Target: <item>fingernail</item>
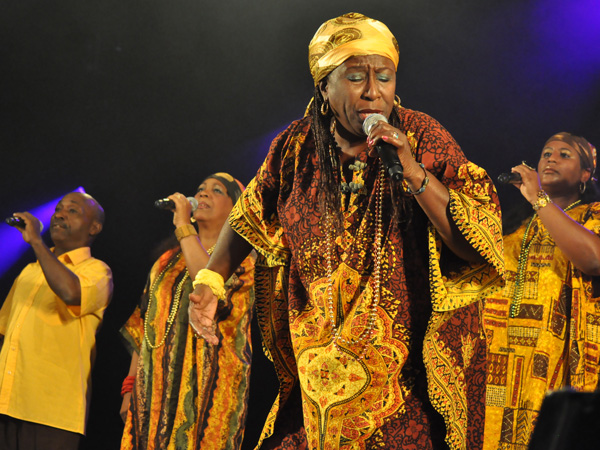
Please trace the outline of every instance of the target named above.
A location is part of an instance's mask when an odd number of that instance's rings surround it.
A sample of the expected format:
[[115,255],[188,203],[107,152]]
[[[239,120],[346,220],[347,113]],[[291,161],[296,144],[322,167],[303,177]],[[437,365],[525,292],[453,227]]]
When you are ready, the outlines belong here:
[[388,139],[388,136],[382,136],[381,140],[382,138],[384,141],[388,141],[389,137]]

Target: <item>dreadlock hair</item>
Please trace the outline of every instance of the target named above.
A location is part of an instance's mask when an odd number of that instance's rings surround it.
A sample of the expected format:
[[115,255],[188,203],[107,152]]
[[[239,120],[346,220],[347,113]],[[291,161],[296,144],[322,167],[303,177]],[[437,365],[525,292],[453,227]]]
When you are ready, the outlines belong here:
[[[339,158],[330,150],[338,145],[330,131],[330,126],[333,114],[330,107],[326,115],[320,113],[325,101],[317,84],[315,87],[313,99],[310,109],[312,130],[314,138],[319,168],[321,175],[318,182],[318,203],[321,213],[331,215],[331,224],[338,233],[342,231],[342,221],[339,204],[341,206]],[[393,220],[405,227],[409,226],[412,217],[412,202],[408,200],[400,181],[390,180],[389,188],[391,192],[393,211]],[[390,119],[390,124],[395,127],[399,127],[400,119],[397,111],[394,107]]]

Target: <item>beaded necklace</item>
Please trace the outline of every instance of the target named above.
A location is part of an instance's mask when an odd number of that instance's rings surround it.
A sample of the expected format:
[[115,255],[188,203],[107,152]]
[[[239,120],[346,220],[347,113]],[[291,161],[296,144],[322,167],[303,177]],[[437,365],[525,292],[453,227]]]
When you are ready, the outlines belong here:
[[[341,324],[336,319],[334,311],[333,290],[333,279],[332,258],[334,242],[333,232],[329,232],[326,241],[326,264],[328,280],[327,293],[327,304],[329,320],[332,328],[332,341],[336,349],[340,350],[339,344],[350,345],[362,344],[362,348],[357,359],[362,360],[366,353],[369,342],[371,342],[374,331],[378,304],[380,300],[380,273],[382,253],[382,239],[383,235],[382,228],[382,206],[385,176],[385,168],[380,164],[379,183],[379,190],[376,202],[375,220],[376,224],[376,232],[374,241],[375,253],[375,264],[373,274],[373,298],[369,310],[366,328],[357,339],[347,339],[342,336],[343,319],[339,313]],[[334,230],[330,214],[328,212],[327,217],[327,222],[329,230]]]
[[[510,318],[514,318],[518,315],[523,297],[525,280],[525,271],[527,264],[530,248],[534,240],[533,238],[527,243],[528,234],[537,216],[537,212],[534,213],[525,230],[521,246],[518,262],[517,274],[515,282],[514,293],[513,299],[510,304],[509,315]],[[581,200],[577,200],[565,208],[565,212],[573,208],[581,202]]]
[[[148,346],[152,349],[156,349],[164,345],[166,338],[170,331],[175,320],[176,315],[179,309],[182,291],[184,283],[189,277],[189,273],[186,267],[184,275],[178,284],[173,298],[173,302],[167,319],[167,326],[164,335],[158,344],[153,344],[148,337],[148,318],[146,317],[144,321],[144,338]],[[150,311],[153,297],[156,297],[156,290],[159,280],[161,280],[167,270],[168,270],[177,262],[178,258],[173,258],[155,279],[150,289],[148,301],[147,311]],[[211,255],[216,245],[216,244],[208,249],[207,253]]]

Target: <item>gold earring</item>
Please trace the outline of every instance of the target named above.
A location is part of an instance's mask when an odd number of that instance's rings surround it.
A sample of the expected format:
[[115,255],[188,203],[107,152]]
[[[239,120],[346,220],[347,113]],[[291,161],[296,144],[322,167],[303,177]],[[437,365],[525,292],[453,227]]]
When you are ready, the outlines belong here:
[[329,112],[329,104],[327,100],[325,100],[321,107],[320,111],[323,116],[327,116]]
[[401,100],[399,96],[397,95],[395,95],[395,103],[394,101],[395,106],[399,108],[400,106],[401,108]]
[[586,183],[581,182],[580,187],[579,185],[579,190],[581,194],[584,194],[586,190],[587,185],[586,184]]
[[191,224],[192,223],[195,223],[196,221],[196,219],[192,216],[190,219]]

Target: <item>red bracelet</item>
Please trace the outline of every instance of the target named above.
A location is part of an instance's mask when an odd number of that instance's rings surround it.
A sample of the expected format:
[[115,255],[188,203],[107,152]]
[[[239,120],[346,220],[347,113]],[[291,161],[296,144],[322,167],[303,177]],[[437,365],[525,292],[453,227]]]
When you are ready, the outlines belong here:
[[122,386],[121,392],[121,396],[123,396],[127,393],[132,391],[135,381],[136,376],[126,376],[124,380]]

